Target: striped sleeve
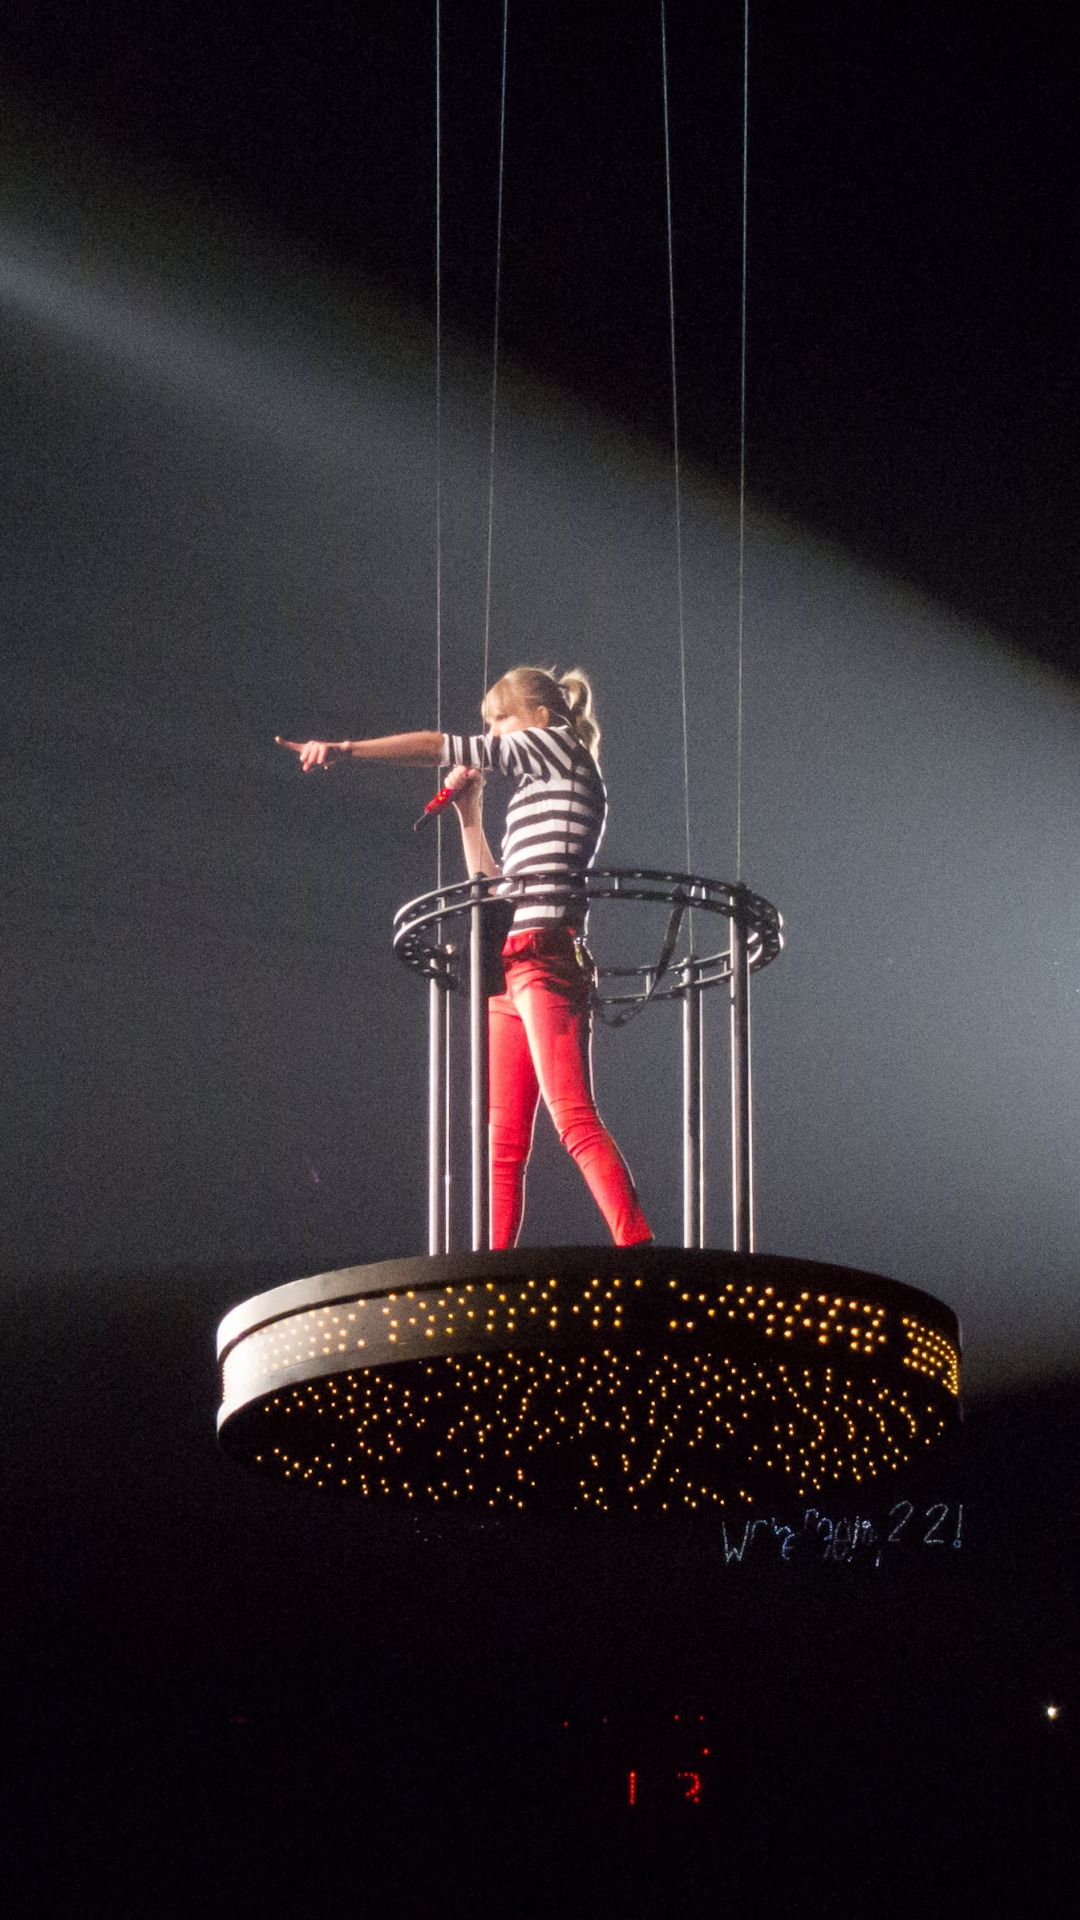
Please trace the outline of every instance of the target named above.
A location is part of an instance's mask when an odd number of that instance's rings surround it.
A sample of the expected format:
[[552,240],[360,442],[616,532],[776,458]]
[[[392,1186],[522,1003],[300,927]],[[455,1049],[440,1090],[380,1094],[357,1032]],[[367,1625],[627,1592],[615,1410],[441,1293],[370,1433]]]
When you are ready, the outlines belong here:
[[453,766],[460,765],[487,771],[496,771],[514,778],[546,781],[568,774],[573,764],[573,751],[550,729],[529,728],[498,736],[443,736],[443,764]]

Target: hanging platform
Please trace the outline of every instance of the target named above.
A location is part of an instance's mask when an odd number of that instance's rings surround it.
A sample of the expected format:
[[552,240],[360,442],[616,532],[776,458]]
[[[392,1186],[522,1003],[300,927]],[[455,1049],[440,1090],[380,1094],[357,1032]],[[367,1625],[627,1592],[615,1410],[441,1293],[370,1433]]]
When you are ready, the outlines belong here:
[[509,1510],[606,1512],[653,1516],[785,1496],[800,1499],[838,1485],[869,1492],[942,1439],[959,1418],[960,1327],[952,1310],[923,1292],[866,1272],[766,1255],[651,1247],[562,1248],[450,1254],[354,1267],[278,1286],[233,1308],[218,1329],[223,1395],[218,1421],[220,1443],[232,1457],[284,1481],[382,1499]]
[[[683,1247],[485,1249],[489,1240],[486,921],[514,893],[516,882],[476,880],[442,888],[406,905],[395,918],[396,951],[429,984],[428,1256],[343,1269],[280,1286],[235,1307],[218,1329],[223,1392],[218,1437],[231,1456],[278,1480],[394,1502],[506,1511],[575,1511],[650,1517],[812,1497],[837,1486],[871,1499],[874,1487],[931,1450],[959,1420],[960,1329],[952,1310],[923,1292],[862,1271],[753,1253],[749,980],[781,951],[781,921],[775,906],[743,887],[688,874],[607,869],[574,876],[574,897],[593,907],[645,902],[670,909],[663,950],[651,965],[600,970],[594,1005],[619,1021],[663,997],[682,1001]],[[733,1253],[705,1248],[701,996],[722,983],[730,1000]],[[447,1125],[450,1003],[467,986],[472,1252],[450,1247],[453,1139]],[[689,912],[730,921],[728,948],[675,959],[680,924]],[[567,882],[553,876],[549,897],[564,901]],[[530,899],[549,892],[530,877]]]

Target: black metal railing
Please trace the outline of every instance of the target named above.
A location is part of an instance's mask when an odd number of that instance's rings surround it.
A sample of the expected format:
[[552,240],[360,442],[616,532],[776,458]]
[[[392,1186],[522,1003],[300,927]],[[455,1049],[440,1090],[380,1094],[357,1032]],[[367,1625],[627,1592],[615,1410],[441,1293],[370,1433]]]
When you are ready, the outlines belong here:
[[[432,890],[403,905],[394,917],[393,946],[401,961],[429,981],[429,1253],[451,1251],[450,1136],[447,1122],[449,993],[466,985],[463,935],[467,925],[470,1055],[472,1246],[477,1250],[489,1245],[490,1222],[487,1107],[487,994],[492,991],[483,930],[516,903],[559,905],[573,923],[582,924],[589,908],[601,902],[624,901],[668,906],[671,915],[658,959],[637,966],[598,968],[593,997],[596,1012],[611,1024],[622,1025],[654,1000],[682,1000],[684,1246],[704,1245],[704,1093],[702,1063],[701,995],[725,981],[730,989],[732,1112],[732,1214],[735,1251],[752,1251],[753,1233],[749,975],[774,961],[783,946],[781,915],[771,903],[742,885],[690,874],[648,869],[592,869],[569,877],[555,867],[515,877],[473,878]],[[729,946],[707,954],[675,956],[684,923],[697,912],[722,916],[731,923]]]

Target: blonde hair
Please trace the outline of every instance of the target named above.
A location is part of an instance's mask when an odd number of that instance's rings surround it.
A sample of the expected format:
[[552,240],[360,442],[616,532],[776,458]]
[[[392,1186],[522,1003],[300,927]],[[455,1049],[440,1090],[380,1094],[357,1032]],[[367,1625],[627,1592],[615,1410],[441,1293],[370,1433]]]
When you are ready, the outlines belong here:
[[553,717],[560,717],[568,720],[579,743],[598,762],[600,729],[595,716],[593,692],[590,680],[583,670],[576,668],[559,675],[556,668],[544,669],[528,666],[519,666],[505,673],[490,689],[482,703],[481,712],[485,720],[490,718],[489,705],[498,695],[525,709],[547,708]]

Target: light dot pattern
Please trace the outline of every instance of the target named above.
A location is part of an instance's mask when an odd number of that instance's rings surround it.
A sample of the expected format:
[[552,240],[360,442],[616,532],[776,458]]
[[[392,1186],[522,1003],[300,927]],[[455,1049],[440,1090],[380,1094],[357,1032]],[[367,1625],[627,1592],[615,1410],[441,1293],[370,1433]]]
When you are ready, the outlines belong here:
[[956,1349],[938,1330],[922,1324],[909,1316],[902,1316],[907,1349],[904,1355],[904,1365],[935,1380],[943,1381],[954,1395],[959,1395],[959,1357]]
[[[798,1499],[842,1481],[857,1485],[890,1474],[940,1439],[957,1415],[959,1351],[939,1329],[881,1299],[809,1286],[784,1288],[709,1271],[706,1255],[676,1257],[686,1273],[614,1271],[542,1274],[374,1292],[295,1311],[256,1327],[225,1352],[221,1436],[228,1449],[281,1479],[378,1498],[651,1514],[745,1502],[780,1482]],[[790,1262],[802,1278],[815,1270]]]

